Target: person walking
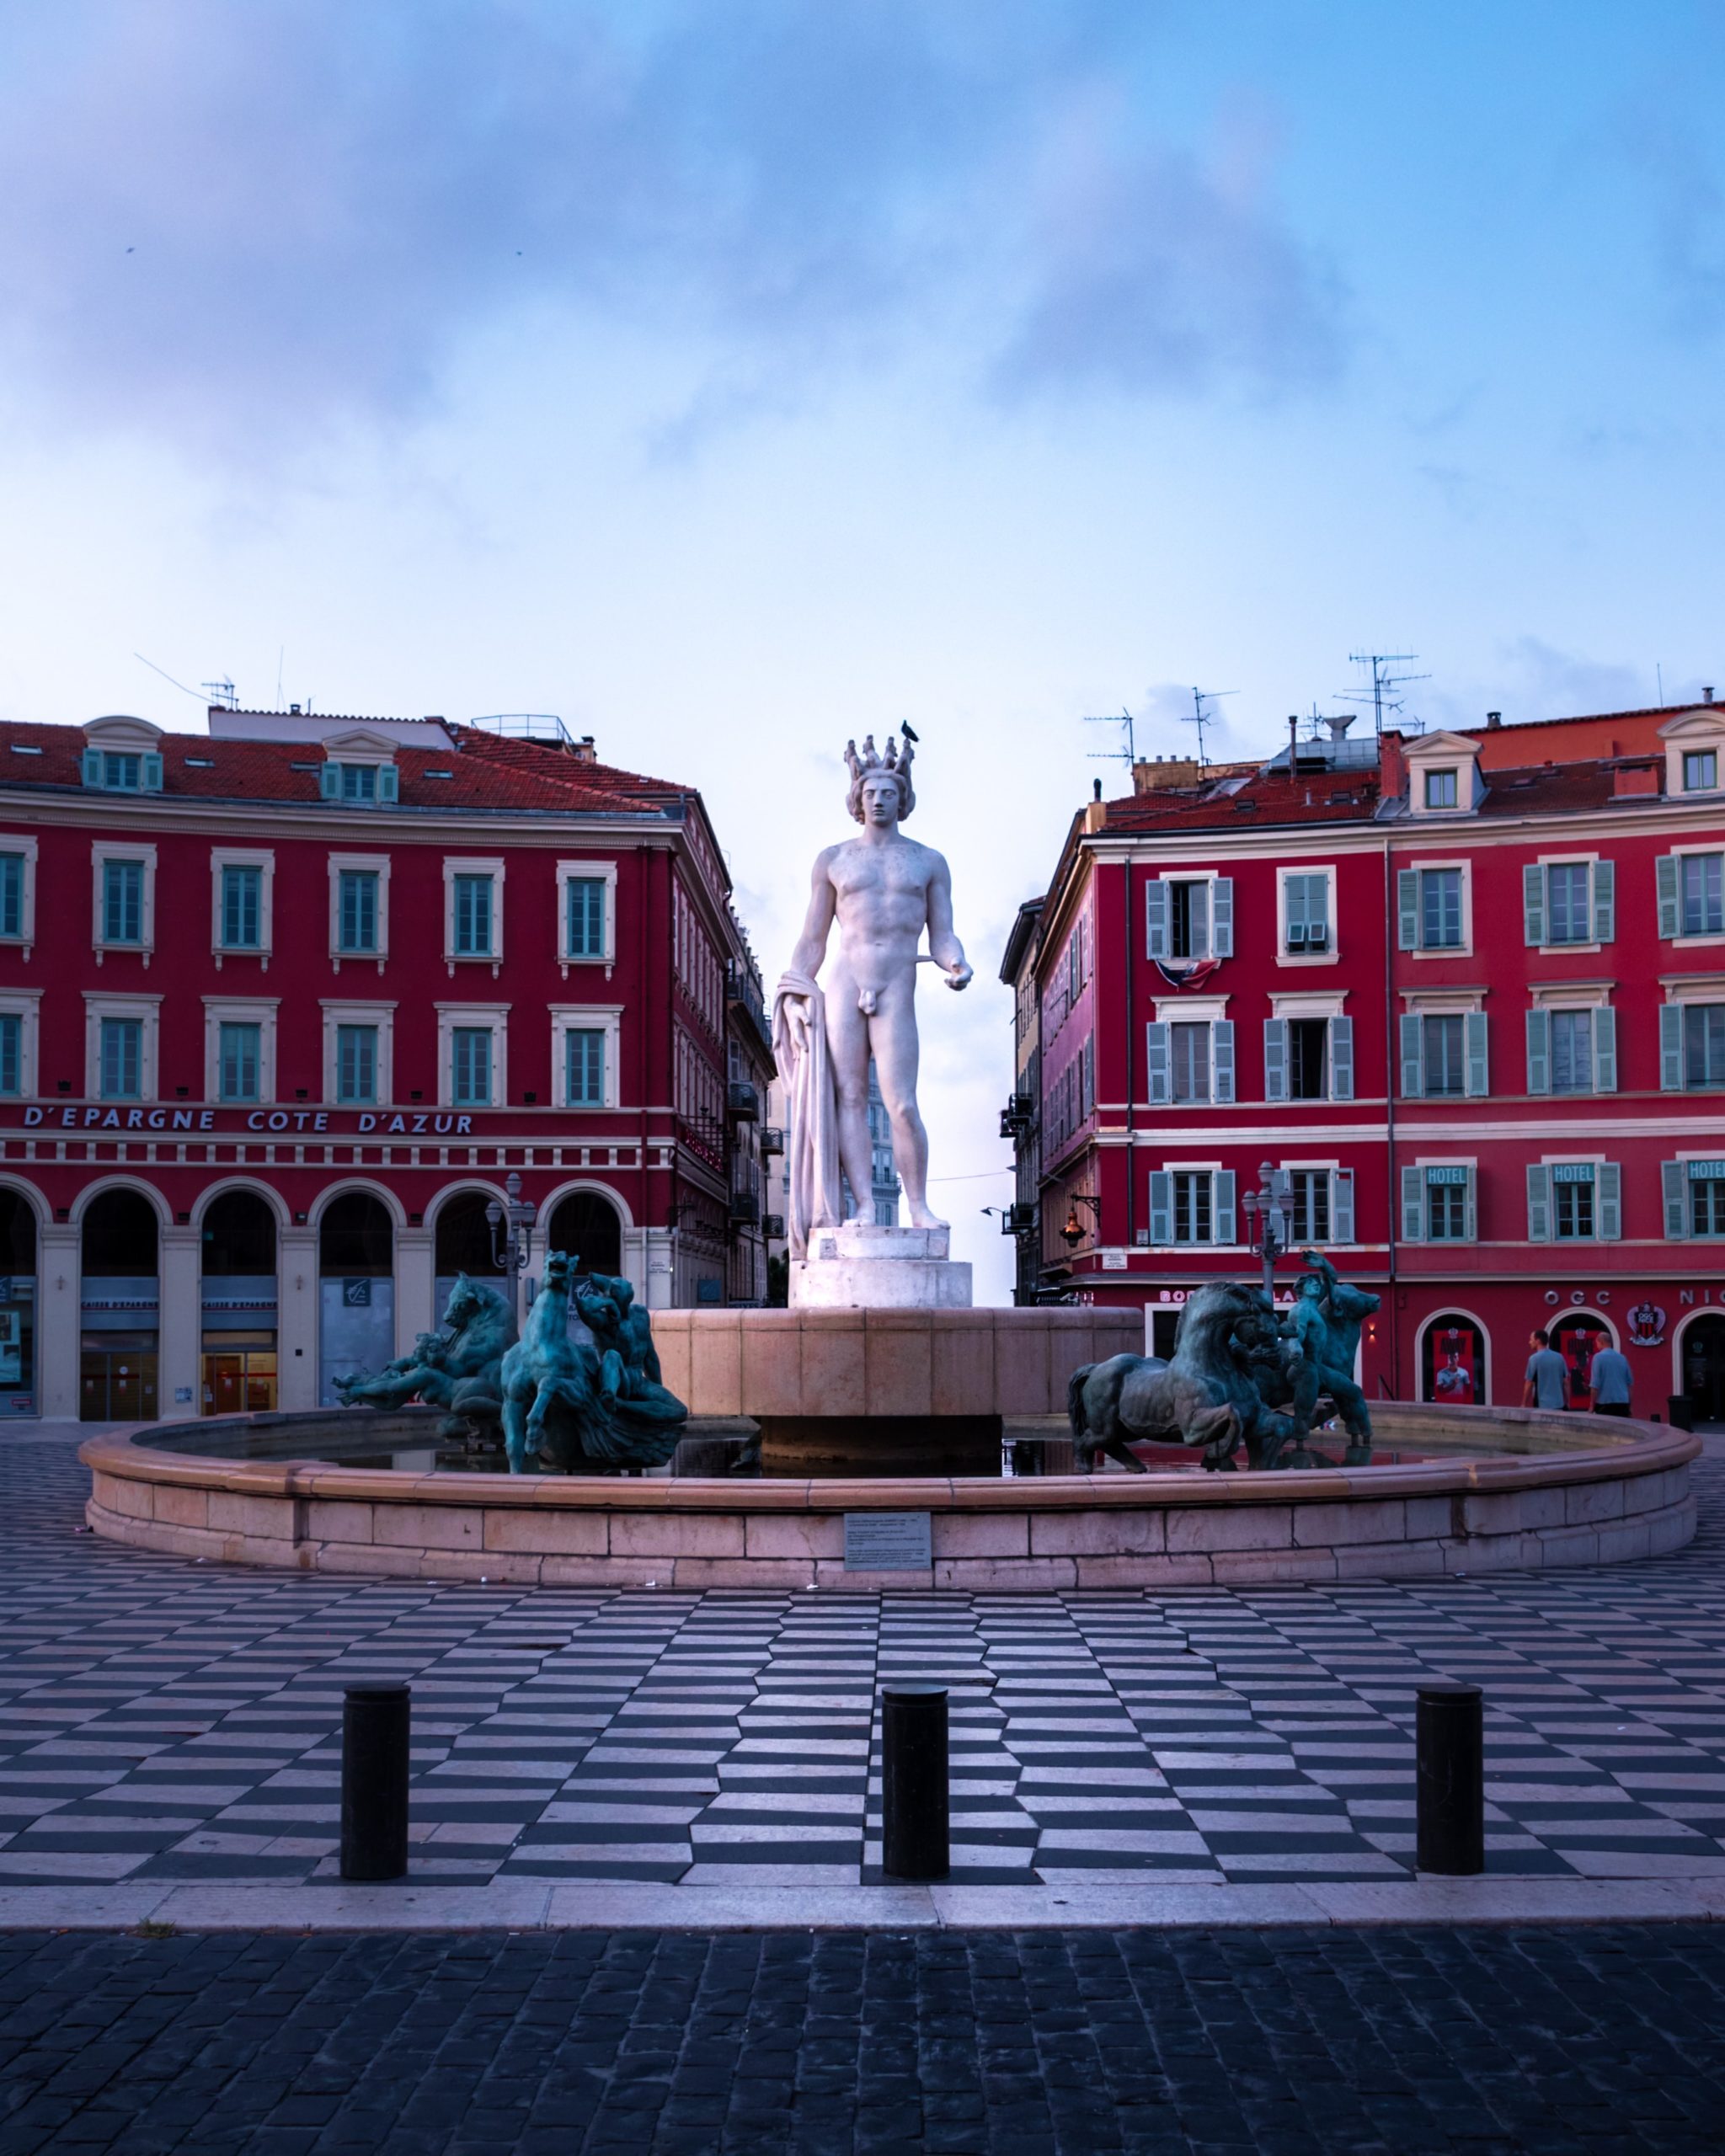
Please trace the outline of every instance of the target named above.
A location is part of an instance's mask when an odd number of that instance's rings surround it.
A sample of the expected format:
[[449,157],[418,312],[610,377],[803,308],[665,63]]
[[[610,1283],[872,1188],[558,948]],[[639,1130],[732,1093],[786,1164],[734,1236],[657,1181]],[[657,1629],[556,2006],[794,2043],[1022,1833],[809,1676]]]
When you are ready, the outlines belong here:
[[1522,1405],[1525,1407],[1562,1410],[1567,1406],[1567,1367],[1562,1356],[1551,1348],[1547,1331],[1536,1328],[1530,1337],[1530,1356],[1526,1367]]
[[1601,1347],[1594,1355],[1589,1369],[1594,1413],[1625,1417],[1631,1416],[1633,1373],[1627,1358],[1619,1350],[1607,1344]]

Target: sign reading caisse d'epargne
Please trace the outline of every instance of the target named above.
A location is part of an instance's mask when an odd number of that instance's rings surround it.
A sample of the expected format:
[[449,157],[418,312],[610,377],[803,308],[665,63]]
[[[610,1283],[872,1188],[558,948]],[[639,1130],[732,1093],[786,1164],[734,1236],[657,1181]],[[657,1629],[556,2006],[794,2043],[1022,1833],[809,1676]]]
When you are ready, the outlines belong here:
[[932,1517],[928,1512],[866,1512],[845,1513],[845,1569],[858,1571],[927,1570],[932,1567]]
[[476,1118],[472,1113],[432,1110],[336,1110],[303,1108],[228,1108],[116,1106],[102,1103],[52,1103],[25,1106],[22,1119],[25,1129],[138,1132],[457,1137],[473,1136]]

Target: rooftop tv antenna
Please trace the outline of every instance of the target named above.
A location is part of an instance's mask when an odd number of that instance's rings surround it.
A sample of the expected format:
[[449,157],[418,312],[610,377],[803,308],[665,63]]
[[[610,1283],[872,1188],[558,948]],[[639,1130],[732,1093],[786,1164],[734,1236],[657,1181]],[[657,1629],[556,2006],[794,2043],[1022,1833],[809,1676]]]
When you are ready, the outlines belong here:
[[1374,709],[1375,734],[1382,734],[1386,711],[1397,718],[1402,714],[1404,700],[1394,693],[1410,682],[1432,678],[1429,674],[1395,674],[1389,670],[1395,666],[1415,662],[1418,654],[1363,654],[1356,652],[1349,654],[1351,663],[1370,668],[1371,686],[1370,692],[1344,693],[1340,700],[1364,704],[1370,702]]
[[1124,729],[1125,746],[1112,751],[1089,752],[1091,760],[1125,760],[1130,771],[1136,763],[1135,750],[1135,719],[1129,709],[1124,707],[1121,714],[1087,715],[1082,723],[1119,726]]
[[232,709],[238,708],[238,701],[234,683],[231,678],[224,676],[218,680],[205,681],[199,686],[207,695],[210,704]]
[[1190,718],[1183,718],[1180,723],[1194,724],[1197,730],[1198,762],[1200,771],[1206,768],[1209,761],[1204,739],[1204,727],[1215,723],[1215,718],[1204,710],[1205,704],[1234,694],[1237,691],[1204,691],[1194,686],[1191,691],[1194,705],[1194,712]]

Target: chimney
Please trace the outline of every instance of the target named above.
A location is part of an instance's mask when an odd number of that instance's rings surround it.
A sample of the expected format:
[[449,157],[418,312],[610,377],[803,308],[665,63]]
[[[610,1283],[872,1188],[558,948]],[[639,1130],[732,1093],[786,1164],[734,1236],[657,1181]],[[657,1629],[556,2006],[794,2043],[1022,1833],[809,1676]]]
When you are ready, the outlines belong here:
[[1713,703],[1715,697],[1715,692],[1713,685],[1707,685],[1703,687],[1702,693],[1702,699],[1704,702],[1710,705]]
[[1289,777],[1291,784],[1295,779],[1297,759],[1297,714],[1290,714],[1288,718],[1289,739]]
[[1101,802],[1103,796],[1103,782],[1098,776],[1093,780],[1093,789],[1092,798],[1094,802]]
[[579,741],[572,744],[572,754],[576,760],[591,764],[597,761],[595,738],[590,734],[580,738]]
[[1486,716],[1487,726],[1488,729],[1496,729],[1501,727],[1502,720],[1502,714],[1500,711],[1488,711]]

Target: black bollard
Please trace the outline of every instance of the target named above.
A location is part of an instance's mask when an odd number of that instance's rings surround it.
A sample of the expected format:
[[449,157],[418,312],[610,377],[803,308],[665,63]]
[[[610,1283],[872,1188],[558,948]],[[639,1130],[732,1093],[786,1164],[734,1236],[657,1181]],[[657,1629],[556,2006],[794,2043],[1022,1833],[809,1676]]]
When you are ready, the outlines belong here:
[[407,1874],[411,1694],[406,1684],[352,1687],[345,1690],[343,1723],[340,1843],[340,1875],[344,1880],[378,1881],[402,1878]]
[[884,1870],[893,1877],[918,1881],[946,1879],[950,1870],[948,1693],[943,1686],[907,1684],[884,1688],[882,1696]]
[[1472,1876],[1484,1870],[1484,1779],[1482,1695],[1477,1686],[1436,1684],[1418,1688],[1416,1733],[1417,1811],[1417,1867],[1420,1872],[1444,1876]]

